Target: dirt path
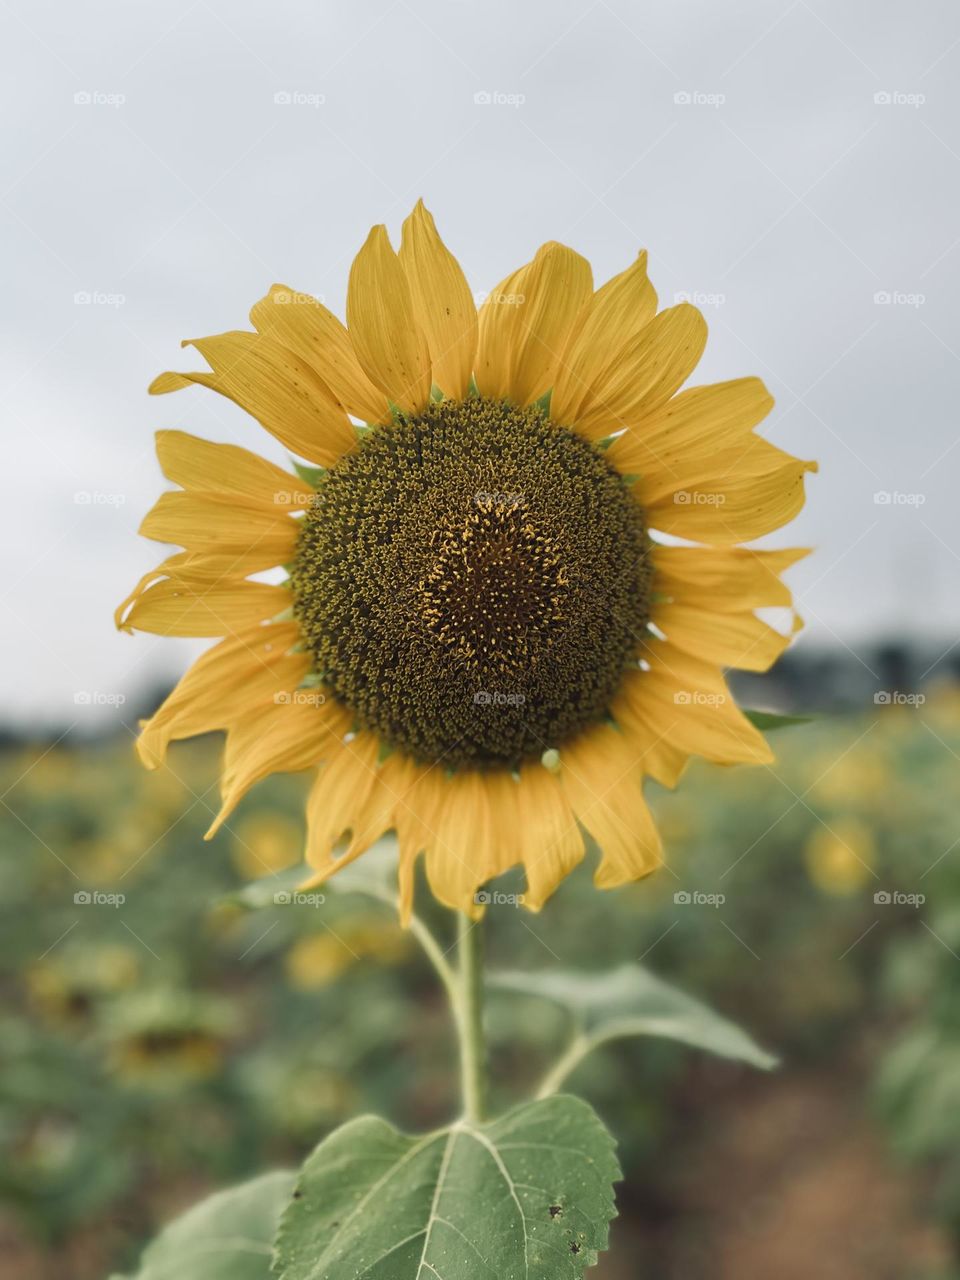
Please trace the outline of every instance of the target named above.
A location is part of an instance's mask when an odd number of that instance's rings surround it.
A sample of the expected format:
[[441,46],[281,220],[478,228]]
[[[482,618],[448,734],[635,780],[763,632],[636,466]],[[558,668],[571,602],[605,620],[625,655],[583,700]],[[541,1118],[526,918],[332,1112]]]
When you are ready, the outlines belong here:
[[924,1220],[924,1191],[917,1181],[895,1165],[866,1116],[855,1084],[821,1074],[796,1072],[742,1085],[733,1097],[712,1100],[696,1117],[689,1150],[669,1177],[666,1198],[672,1209],[670,1220],[641,1227],[625,1220],[615,1235],[610,1256],[593,1274],[606,1280],[821,1280],[914,1280],[949,1263],[949,1244],[933,1224]]

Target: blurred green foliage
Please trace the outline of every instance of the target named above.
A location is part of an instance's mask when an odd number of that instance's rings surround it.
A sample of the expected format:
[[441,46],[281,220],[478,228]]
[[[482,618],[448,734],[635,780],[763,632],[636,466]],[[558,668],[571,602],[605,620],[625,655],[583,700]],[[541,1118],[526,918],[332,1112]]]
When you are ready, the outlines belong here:
[[[84,1223],[110,1223],[108,1264],[122,1270],[166,1216],[210,1188],[299,1161],[323,1134],[353,1115],[372,1109],[410,1130],[444,1122],[456,1105],[453,1037],[433,973],[385,906],[328,888],[311,904],[282,902],[248,912],[234,901],[243,883],[282,872],[300,858],[304,778],[282,776],[262,785],[209,845],[201,838],[214,813],[219,742],[204,740],[175,747],[169,767],[152,774],[139,769],[127,742],[9,749],[0,758],[4,806],[0,811],[0,978],[5,996],[0,1033],[0,1194],[17,1226],[54,1248]],[[669,857],[667,870],[616,894],[592,890],[590,858],[537,916],[496,900],[488,911],[489,964],[501,969],[602,969],[637,960],[743,1024],[763,1045],[791,1062],[829,1063],[868,1050],[876,1110],[902,1158],[937,1172],[941,1210],[960,1238],[960,864],[955,798],[960,742],[960,695],[947,688],[916,709],[893,706],[777,732],[775,765],[752,770],[693,767],[675,794],[650,788]],[[684,1102],[748,1070],[663,1041],[611,1045],[583,1063],[573,1080],[618,1135],[628,1184],[650,1198],[688,1111]],[[489,1013],[497,1102],[506,1104],[532,1087],[564,1044],[565,1015],[549,1001],[491,993]],[[439,934],[452,940],[451,920],[418,885],[419,908]],[[496,885],[506,895],[522,892],[522,880],[511,874]]]

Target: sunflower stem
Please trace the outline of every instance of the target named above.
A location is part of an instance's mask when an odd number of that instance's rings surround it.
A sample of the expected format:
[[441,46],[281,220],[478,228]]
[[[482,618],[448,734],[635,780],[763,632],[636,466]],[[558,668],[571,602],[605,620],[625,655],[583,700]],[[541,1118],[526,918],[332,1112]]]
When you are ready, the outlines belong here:
[[462,1091],[464,1118],[471,1124],[480,1124],[484,1117],[486,1086],[486,1052],[483,1025],[483,934],[481,921],[474,921],[462,913],[458,913],[458,971],[460,991],[457,1013],[457,1020],[460,1039]]

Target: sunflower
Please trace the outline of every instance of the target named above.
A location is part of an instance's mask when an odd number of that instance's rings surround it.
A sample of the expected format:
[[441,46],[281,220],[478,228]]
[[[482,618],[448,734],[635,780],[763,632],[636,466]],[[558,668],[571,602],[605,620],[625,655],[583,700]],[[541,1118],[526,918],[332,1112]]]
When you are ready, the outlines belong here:
[[464,275],[420,201],[404,224],[398,253],[383,226],[373,228],[351,267],[344,325],[314,298],[277,285],[251,310],[252,329],[192,340],[210,371],[160,374],[149,389],[157,395],[201,383],[240,405],[299,460],[289,472],[235,445],[211,443],[174,429],[158,432],[159,465],[177,490],[163,494],[140,526],[143,536],[184,548],[142,579],[116,613],[122,630],[221,639],[195,663],[142,731],[137,748],[146,766],[158,767],[171,740],[223,729],[222,805],[211,835],[258,780],[275,771],[317,770],[307,803],[306,858],[318,883],[392,830],[397,838],[401,911],[410,913],[417,857],[438,900],[475,916],[482,910],[481,886],[517,862],[526,869],[525,905],[537,910],[584,854],[587,833],[601,850],[595,882],[605,889],[644,877],[661,862],[661,843],[642,791],[646,777],[672,788],[694,754],[722,764],[770,762],[768,743],[733,702],[723,669],[767,670],[791,639],[757,617],[757,608],[792,604],[780,575],[805,552],[742,547],[791,520],[803,504],[803,475],[816,464],[796,459],[754,433],[773,403],[761,380],[746,378],[681,391],[706,345],[705,319],[687,303],[658,312],[644,254],[596,291],[588,261],[561,243],[548,243],[476,306]]

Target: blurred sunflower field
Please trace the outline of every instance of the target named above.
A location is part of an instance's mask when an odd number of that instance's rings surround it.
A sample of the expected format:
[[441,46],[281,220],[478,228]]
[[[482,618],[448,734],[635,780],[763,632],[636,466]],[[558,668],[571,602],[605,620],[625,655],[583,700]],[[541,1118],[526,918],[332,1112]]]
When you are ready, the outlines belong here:
[[[951,685],[930,691],[922,707],[878,706],[779,731],[775,765],[750,771],[695,768],[679,793],[653,792],[670,866],[644,883],[607,895],[588,891],[591,866],[582,867],[538,916],[517,907],[521,878],[497,881],[488,912],[492,969],[587,971],[636,960],[743,1024],[782,1064],[768,1075],[654,1037],[611,1044],[577,1069],[575,1084],[620,1136],[625,1179],[612,1246],[595,1275],[686,1280],[820,1275],[830,1280],[945,1280],[960,1275],[960,853],[955,800],[960,769],[960,693]],[[287,775],[262,785],[209,845],[219,742],[207,738],[175,748],[167,769],[142,773],[124,740],[7,744],[2,755],[0,1127],[0,1280],[134,1274],[143,1241],[210,1189],[300,1161],[320,1137],[354,1114],[377,1110],[408,1130],[445,1122],[454,1107],[453,1036],[435,977],[391,908],[360,875],[316,893],[294,893],[301,846],[302,778]],[[549,1002],[493,982],[489,1014],[497,1103],[530,1090],[565,1041],[567,1015]],[[453,937],[445,913],[420,892],[419,905],[441,935]]]

